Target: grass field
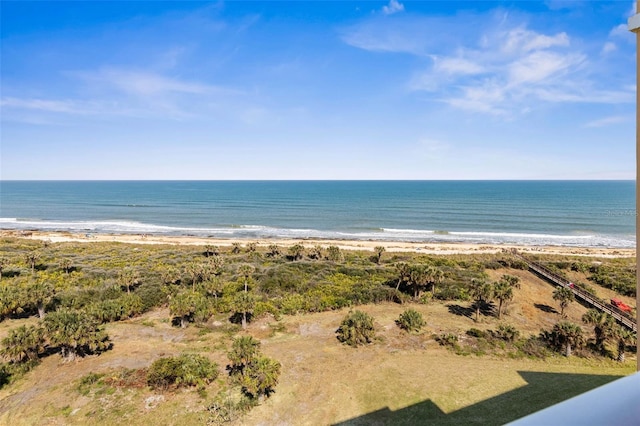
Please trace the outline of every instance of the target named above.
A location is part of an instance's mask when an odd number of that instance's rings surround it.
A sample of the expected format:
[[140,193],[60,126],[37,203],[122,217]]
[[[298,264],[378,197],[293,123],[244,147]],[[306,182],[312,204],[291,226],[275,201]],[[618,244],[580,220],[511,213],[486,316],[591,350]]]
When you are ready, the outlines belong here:
[[[493,357],[460,356],[438,345],[431,337],[431,333],[440,330],[461,330],[478,325],[469,318],[449,314],[445,304],[415,305],[427,317],[427,330],[419,335],[407,336],[392,322],[405,307],[393,304],[369,305],[361,308],[375,317],[380,341],[368,347],[353,348],[338,344],[334,331],[347,310],[286,317],[279,322],[269,318],[254,322],[246,332],[261,340],[264,353],[282,362],[282,376],[274,394],[236,424],[502,424],[628,374],[634,370],[635,360],[630,357],[624,364],[602,359],[565,358],[560,356],[542,360]],[[86,396],[77,391],[80,379],[92,371],[114,376],[123,368],[147,367],[156,357],[176,354],[186,351],[206,354],[223,367],[227,362],[225,354],[232,338],[224,323],[213,321],[205,328],[180,329],[170,326],[167,311],[157,310],[137,319],[112,324],[107,327],[114,343],[114,350],[64,365],[58,356],[46,357],[42,364],[14,385],[0,391],[0,425],[69,424],[143,425],[154,424],[205,424],[207,417],[204,408],[220,387],[225,374],[206,389],[205,397],[192,390],[159,393],[144,386],[124,388],[109,386],[93,388]],[[490,320],[480,325],[488,328],[496,325]],[[3,322],[2,332],[9,326]]]

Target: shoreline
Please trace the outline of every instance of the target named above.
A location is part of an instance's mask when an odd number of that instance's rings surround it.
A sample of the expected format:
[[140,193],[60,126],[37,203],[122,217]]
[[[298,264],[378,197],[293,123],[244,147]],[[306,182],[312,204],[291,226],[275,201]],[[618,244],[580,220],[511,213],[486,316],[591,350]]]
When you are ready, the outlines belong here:
[[289,247],[295,244],[302,244],[306,249],[318,245],[324,248],[332,245],[338,247],[342,250],[351,250],[374,251],[374,247],[383,246],[387,252],[407,252],[442,255],[469,254],[491,254],[500,252],[504,250],[516,249],[523,253],[612,258],[619,257],[636,257],[636,249],[624,248],[589,247],[567,246],[543,246],[504,244],[462,243],[436,243],[391,241],[321,239],[310,238],[306,239],[268,238],[249,239],[245,238],[213,238],[193,236],[168,236],[144,234],[86,234],[63,231],[30,231],[0,230],[0,237],[6,238],[10,237],[46,241],[54,243],[75,242],[85,243],[98,242],[114,242],[130,244],[148,244],[189,245],[199,246],[212,245],[223,247],[228,247],[236,243],[244,245],[248,243],[255,243],[258,247],[265,248],[273,244]]

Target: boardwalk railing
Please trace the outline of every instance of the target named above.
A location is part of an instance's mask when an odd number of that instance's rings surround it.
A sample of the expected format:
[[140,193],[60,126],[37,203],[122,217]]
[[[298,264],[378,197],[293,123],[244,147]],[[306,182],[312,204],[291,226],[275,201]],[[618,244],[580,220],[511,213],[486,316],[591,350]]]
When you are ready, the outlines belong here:
[[576,297],[591,306],[610,315],[621,324],[633,331],[637,331],[636,319],[632,317],[617,307],[602,300],[577,286],[540,264],[533,261],[514,251],[513,254],[528,265],[529,269],[541,277],[558,286],[570,289]]

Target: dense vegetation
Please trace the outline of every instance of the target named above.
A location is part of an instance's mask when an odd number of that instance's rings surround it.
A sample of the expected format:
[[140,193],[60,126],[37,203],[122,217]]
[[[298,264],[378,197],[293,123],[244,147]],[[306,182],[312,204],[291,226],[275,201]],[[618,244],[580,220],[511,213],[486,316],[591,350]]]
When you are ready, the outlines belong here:
[[[109,350],[112,344],[103,324],[132,318],[159,307],[168,308],[176,327],[205,324],[212,316],[224,316],[240,330],[256,319],[268,315],[275,317],[332,310],[374,303],[429,303],[433,300],[458,301],[468,304],[469,316],[480,322],[481,316],[503,317],[520,284],[517,277],[505,274],[492,283],[486,271],[504,268],[523,269],[527,266],[509,254],[438,256],[404,253],[388,253],[380,246],[373,253],[344,251],[335,246],[306,248],[300,243],[284,249],[274,244],[261,249],[252,243],[228,247],[140,246],[112,243],[75,244],[44,244],[32,240],[4,239],[0,246],[0,319],[38,317],[38,324],[13,328],[2,341],[0,353],[7,363],[0,364],[0,388],[38,364],[42,357],[58,352],[65,361]],[[560,322],[536,336],[524,336],[512,325],[502,321],[494,330],[469,329],[464,335],[449,333],[433,336],[435,340],[461,354],[545,357],[557,352],[566,355],[597,354],[624,360],[624,353],[634,347],[635,337],[621,328],[609,317],[589,313],[583,318],[584,326],[561,320],[565,309],[572,301],[572,295],[557,291],[554,295],[560,306]],[[228,353],[228,385],[207,408],[213,415],[225,419],[274,393],[282,367],[279,362],[262,354],[259,341],[250,336],[235,337]],[[219,378],[218,366],[205,355],[183,354],[175,357],[161,357],[145,369],[123,371],[122,383],[138,380],[153,388],[165,389],[182,386],[202,388]],[[590,265],[573,260],[564,261],[540,259],[559,273],[580,272],[594,282],[630,295],[628,279],[634,270],[633,261],[617,259]],[[376,342],[375,318],[355,308],[337,327],[337,340],[355,347]],[[411,334],[421,334],[425,319],[414,309],[408,308],[397,318],[397,326]],[[83,389],[105,382],[106,378],[87,376]],[[235,399],[227,396],[238,388],[241,395]],[[589,327],[593,327],[593,340],[587,337]]]

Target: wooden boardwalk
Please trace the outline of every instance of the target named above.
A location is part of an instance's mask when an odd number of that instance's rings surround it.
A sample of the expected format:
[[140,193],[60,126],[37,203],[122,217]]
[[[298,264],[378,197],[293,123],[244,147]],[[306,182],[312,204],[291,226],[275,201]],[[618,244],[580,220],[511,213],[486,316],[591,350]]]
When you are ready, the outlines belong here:
[[512,252],[516,257],[526,263],[531,271],[555,285],[561,287],[567,288],[572,291],[576,298],[584,302],[590,306],[612,316],[617,322],[633,331],[637,331],[637,326],[636,319],[631,316],[617,307],[602,300],[575,285],[540,264],[529,259],[517,252]]

